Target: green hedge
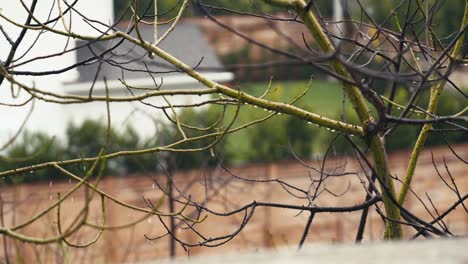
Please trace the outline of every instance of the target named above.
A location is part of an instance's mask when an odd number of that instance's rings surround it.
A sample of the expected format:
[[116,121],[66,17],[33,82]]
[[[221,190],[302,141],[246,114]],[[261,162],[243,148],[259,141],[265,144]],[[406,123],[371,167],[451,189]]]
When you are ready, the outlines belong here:
[[[309,158],[323,155],[337,133],[316,126],[294,117],[283,115],[277,115],[270,119],[235,133],[227,135],[212,149],[194,153],[149,154],[134,156],[122,157],[108,161],[105,175],[123,175],[156,171],[169,159],[176,169],[188,169],[215,165],[220,157],[225,164],[274,161],[293,158],[292,151],[301,158]],[[2,171],[44,162],[84,157],[96,156],[103,145],[106,126],[96,121],[87,120],[80,124],[68,124],[64,141],[55,139],[39,132],[25,132],[20,140],[7,150],[1,158],[0,167]],[[179,112],[178,118],[185,125],[184,130],[187,136],[191,137],[216,132],[226,127],[233,119],[237,106],[227,106],[213,105],[197,109],[186,109]],[[121,131],[110,129],[110,141],[106,150],[108,153],[123,150],[135,150],[157,145],[162,145],[182,139],[182,135],[174,124],[164,124],[158,130],[157,134],[148,139],[141,139],[133,128],[129,127]],[[310,90],[296,105],[310,111],[319,113],[335,119],[340,119],[341,93],[338,83],[314,81]],[[414,125],[398,125],[386,140],[386,146],[389,151],[412,147],[417,137],[421,127]],[[287,102],[305,89],[307,82],[275,82],[266,98],[273,100]],[[12,183],[65,178],[56,169],[48,168],[30,174],[26,173],[18,176],[5,178],[5,182]],[[461,96],[446,93],[440,98],[439,115],[453,114],[463,109],[465,102]],[[451,132],[450,134],[442,133],[430,133],[427,145],[464,142],[468,139],[466,132]],[[270,113],[246,104],[240,110],[233,127],[264,117]],[[333,153],[340,154],[351,153],[352,149],[349,143],[342,135],[338,135],[332,149]],[[210,138],[177,146],[177,148],[193,149],[205,147],[212,143],[214,139]],[[266,84],[246,84],[248,92],[257,95],[263,94]],[[73,172],[83,176],[90,163],[66,167]],[[357,123],[357,119],[348,103],[345,109],[346,122]],[[399,89],[395,101],[401,103],[408,99],[408,93],[403,89]],[[443,128],[444,125],[434,124],[434,128]],[[356,139],[357,144],[362,144],[361,140]]]

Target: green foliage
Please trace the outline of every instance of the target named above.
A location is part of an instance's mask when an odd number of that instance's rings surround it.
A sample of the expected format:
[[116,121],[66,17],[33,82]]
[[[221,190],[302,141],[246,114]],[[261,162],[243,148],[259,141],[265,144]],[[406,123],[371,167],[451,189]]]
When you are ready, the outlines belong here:
[[[399,0],[389,0],[385,1],[373,0],[363,0],[362,3],[366,10],[378,24],[382,25],[385,21],[384,27],[395,30],[398,28],[394,17],[389,17],[389,10],[396,10],[396,17],[401,24],[405,19],[407,13],[407,9],[410,19],[410,28],[411,32],[407,31],[408,34],[413,33],[423,37],[426,21],[420,11],[417,11],[418,6],[416,1],[407,1],[403,3]],[[449,4],[448,1],[429,0],[428,7],[430,13],[432,17],[431,24],[434,31],[435,35],[439,37],[443,44],[449,43],[460,29],[460,22],[463,16],[465,0],[451,0]],[[354,15],[356,19],[363,18],[365,22],[369,22],[366,17],[362,15],[360,9],[357,5],[355,10],[359,10]],[[422,3],[422,7],[426,8],[426,1],[418,1]],[[468,52],[468,48],[464,46],[464,53]],[[468,40],[468,36],[465,35],[465,40]]]
[[[313,139],[316,134],[312,129],[312,126],[306,122],[295,117],[281,115],[277,115],[272,118],[264,122],[258,124],[248,129],[242,140],[248,144],[249,148],[244,157],[238,157],[239,160],[262,162],[286,159],[292,158],[291,150],[298,156],[305,157],[310,156]],[[267,96],[268,99],[275,101],[289,101],[298,95],[296,93],[306,88],[306,84],[302,83],[303,87],[297,87],[288,89],[284,87],[284,83],[280,83],[271,87],[270,91]],[[259,119],[270,113],[254,108],[247,108],[240,117],[245,123],[247,118],[250,121]],[[305,101],[297,103],[303,107],[307,108]],[[242,139],[234,139],[238,141]],[[253,92],[260,92],[258,90]]]
[[[271,161],[292,158],[290,146],[299,157],[306,158],[323,154],[332,140],[336,136],[336,132],[317,127],[299,119],[281,115],[237,133],[227,136],[225,151],[230,152],[230,161],[235,163]],[[302,108],[337,120],[341,119],[341,108],[342,94],[339,83],[327,82],[318,80],[314,80],[310,89],[304,97],[298,103]],[[399,125],[386,140],[386,148],[390,151],[409,148],[414,144],[421,127],[413,125]],[[273,84],[266,98],[287,102],[302,92],[306,86],[306,82],[273,82]],[[466,101],[460,96],[446,93],[442,95],[439,107],[439,115],[452,115],[463,109]],[[445,144],[445,140],[451,143],[463,142],[467,140],[466,132],[454,132],[449,136],[439,133],[431,133],[427,145],[436,145]],[[244,106],[241,111],[237,123],[242,124],[266,116],[268,112],[249,106]],[[352,148],[349,143],[342,135],[335,141],[332,149],[333,153],[342,154],[351,154]],[[247,92],[259,96],[264,93],[266,86],[264,82],[254,84],[245,84]],[[353,123],[358,123],[358,119],[349,103],[345,104],[345,114],[346,122]],[[408,100],[410,95],[406,89],[400,88],[397,92],[395,101],[401,105]],[[359,145],[365,143],[355,138],[355,142]],[[396,114],[403,110],[394,109]],[[435,128],[441,128],[436,123]],[[233,110],[229,109],[227,115]]]
[[[173,17],[177,14],[180,1],[178,0],[158,0],[158,12],[160,18],[169,18]],[[128,7],[135,1],[131,0],[114,0],[114,14],[115,18],[119,18],[123,15],[124,20],[130,19],[132,15],[132,11]],[[154,16],[154,0],[138,0],[138,13],[140,17],[144,17],[149,18]]]
[[[316,77],[323,77],[323,73],[312,66],[308,65],[269,65],[264,67],[254,68],[241,68],[243,67],[234,68],[233,71],[237,79],[243,82],[260,82],[265,81],[265,77],[272,76],[279,80],[303,80],[309,78],[312,74]],[[253,46],[249,43],[245,47],[230,53],[220,56],[223,65],[245,65],[267,63],[274,61],[280,61],[285,59],[284,56],[264,49],[260,50],[260,54],[257,56],[253,56]]]
[[[75,157],[85,157],[97,155],[102,147],[105,143],[105,137],[107,128],[103,125],[95,121],[91,120],[85,120],[81,125],[75,125],[74,123],[70,123],[67,129],[66,134],[68,141],[68,147],[67,149],[70,156]],[[112,128],[109,132],[111,140],[116,138],[116,133]]]
[[[445,91],[441,96],[439,100],[437,115],[453,115],[459,112],[466,107],[466,99],[461,95],[457,93],[455,95],[454,93],[450,94],[450,91]],[[459,131],[455,132],[445,133],[435,132],[431,133],[428,138],[426,144],[429,145],[439,145],[447,143],[453,143],[466,142],[468,139],[468,133],[465,131]],[[445,128],[443,129],[455,128],[449,126],[445,124],[441,125],[436,123],[433,128],[438,129]]]
[[298,156],[307,157],[310,155],[311,145],[311,140],[313,136],[310,126],[305,122],[296,118],[279,116],[257,125],[248,130],[248,135],[245,139],[248,143],[250,147],[250,150],[245,158],[247,161],[262,162],[287,159],[291,158],[291,148]]
[[[298,157],[308,158],[316,154],[323,154],[334,133],[324,129],[319,128],[300,119],[293,117],[281,115],[277,115],[266,121],[226,137],[226,151],[231,153],[231,163],[262,162],[293,158],[291,148]],[[300,107],[327,116],[334,116],[339,108],[341,95],[338,83],[330,83],[322,81],[314,80],[309,90],[296,104]],[[266,97],[271,100],[289,102],[303,92],[307,88],[307,83],[302,81],[284,82],[273,82]],[[237,122],[239,124],[244,124],[264,117],[270,113],[251,106],[246,106],[241,109]],[[245,91],[256,96],[262,95],[267,88],[265,83],[257,83],[255,84],[245,84]],[[228,116],[235,109],[228,109],[227,114]]]
[[[390,136],[386,140],[386,145],[388,150],[394,150],[408,148],[412,147],[418,136],[422,126],[403,124],[398,126]],[[466,105],[465,100],[461,95],[448,92],[450,91],[445,91],[440,98],[439,101],[437,114],[442,116],[455,114],[462,110]],[[457,132],[450,132],[450,134],[444,133],[434,132],[430,134],[425,145],[439,145],[449,143],[456,143],[465,142],[468,138],[466,132],[461,131]],[[407,101],[409,98],[409,93],[403,89],[399,89],[396,98],[396,102],[401,103]],[[453,128],[446,125],[434,124],[434,129],[449,128]],[[429,93],[428,91],[422,96],[421,101],[428,102]],[[426,109],[428,105],[421,105],[420,107]],[[417,118],[417,115],[413,114],[410,118]],[[402,111],[396,110],[396,114]],[[418,117],[422,118],[422,115]]]
[[[274,13],[279,12],[284,10],[271,5],[269,5],[261,1],[241,0],[202,0],[201,3],[208,6],[218,7],[216,8],[207,8],[212,15],[231,15],[236,13],[225,11],[230,10],[237,12],[252,12],[252,10],[256,10],[256,12]],[[175,16],[177,12],[177,8],[181,1],[179,0],[158,0],[158,9],[159,17],[164,18],[171,18]],[[138,0],[138,14],[141,16],[145,15],[149,17],[154,15],[154,8],[153,6],[154,0]],[[128,6],[132,4],[133,0],[114,0],[114,16],[118,18],[127,11]],[[322,0],[316,4],[320,9],[323,14],[328,16],[331,12],[332,8],[330,1]],[[200,10],[198,10],[194,4],[190,4],[189,8],[185,14],[187,16],[202,16],[204,13]],[[125,19],[129,19],[131,16],[131,10],[128,10],[124,17]],[[225,10],[219,8],[224,8]]]
[[[226,9],[235,11],[240,12],[252,12],[252,10],[256,10],[268,13],[272,13],[277,12],[282,10],[275,7],[267,4],[261,1],[241,0],[205,0],[200,2],[204,3],[202,4],[208,5],[225,8]],[[217,14],[229,15],[231,12],[219,11],[213,9],[211,12],[216,15]]]
[[[179,121],[183,124],[182,129],[188,138],[205,135],[206,134],[219,132],[218,128],[225,127],[229,121],[227,118],[223,118],[224,108],[216,105],[210,107],[201,109],[187,108],[182,111],[178,114]],[[197,152],[179,152],[171,153],[171,158],[174,163],[175,168],[180,169],[198,168],[208,166],[214,166],[219,160],[211,153],[215,150],[221,160],[229,160],[229,154],[225,150],[226,142],[221,139],[212,150],[208,149]],[[159,139],[159,143],[165,144],[184,139],[176,124],[164,126],[161,130]],[[205,148],[213,143],[215,139],[211,137],[210,138],[199,140],[192,142],[184,143],[176,148],[195,149]]]
[[[316,126],[294,117],[283,115],[276,115],[271,119],[235,133],[227,135],[212,149],[225,164],[274,161],[293,158],[291,150],[300,158],[309,158],[316,155],[322,156],[337,133]],[[45,162],[95,156],[105,144],[106,125],[97,121],[87,120],[80,124],[69,124],[66,133],[66,140],[60,141],[39,132],[34,133],[28,132],[0,158],[0,167],[3,171]],[[188,138],[217,132],[225,128],[232,120],[238,106],[233,105],[229,106],[212,105],[199,109],[187,108],[178,113],[178,119],[184,124],[182,128]],[[163,124],[155,136],[147,140],[141,139],[135,129],[128,127],[120,131],[110,128],[109,133],[109,143],[106,149],[107,153],[125,150],[136,150],[170,143],[184,139],[175,124]],[[341,119],[341,96],[340,84],[314,80],[308,92],[295,104],[305,109],[336,119]],[[107,163],[105,176],[141,173],[159,170],[163,159],[158,153],[117,158]],[[208,148],[200,152],[176,152],[169,154],[175,169],[188,169],[214,165],[219,161]],[[411,147],[418,135],[421,126],[407,125],[399,125],[386,140],[386,146],[388,151]],[[289,102],[307,88],[307,82],[274,82],[265,97],[271,100]],[[66,177],[55,169],[47,168],[33,173],[5,178],[6,183],[57,180]],[[440,97],[439,115],[453,115],[465,107],[464,98],[447,92]],[[241,109],[233,127],[265,117],[269,112],[245,104]],[[466,132],[456,132],[449,135],[433,132],[429,137],[427,145],[463,142],[467,140]],[[341,135],[334,142],[332,153],[351,153],[351,147],[347,140]],[[216,139],[208,138],[176,147],[180,149],[196,149],[208,146]],[[245,91],[258,96],[264,93],[267,88],[265,83],[247,84]],[[409,99],[409,92],[401,87],[397,91],[395,102],[402,104]],[[346,103],[345,116],[347,122],[357,123],[357,118],[350,106]],[[67,169],[79,175],[83,175],[90,164],[76,166],[68,166]],[[434,128],[442,128],[437,123]],[[358,144],[364,143],[356,140]],[[395,109],[396,113],[401,110]]]
[[[106,125],[96,121],[90,120],[86,120],[79,125],[69,124],[66,134],[67,140],[67,155],[71,158],[90,157],[97,156],[102,147],[105,146],[105,140],[107,132]],[[152,155],[146,154],[137,157],[129,156],[115,159],[107,164],[105,173],[108,175],[113,174],[121,175],[128,173],[135,173],[150,170],[155,167]],[[105,150],[108,153],[116,152],[122,150],[133,150],[142,148],[149,143],[141,141],[136,131],[132,127],[128,127],[120,132],[112,128],[109,131],[109,142]]]
[[[46,162],[60,160],[64,158],[63,154],[64,152],[61,142],[42,133],[38,132],[35,133],[25,132],[19,142],[10,147],[4,156],[0,157],[0,170],[4,171],[14,169],[18,167],[23,167]],[[40,181],[45,181],[53,178],[55,179],[58,175],[55,169],[49,168],[37,171],[33,173],[27,173],[4,178],[5,183],[16,183],[39,180]]]
[[320,13],[321,16],[326,17],[331,17],[333,14],[333,1],[327,0],[316,0],[314,3]]
[[[78,125],[72,123],[68,125],[66,132],[66,140],[62,141],[52,138],[41,132],[25,132],[20,140],[7,150],[4,156],[0,158],[0,170],[7,170],[48,162],[69,159],[73,159],[97,156],[102,148],[105,146],[105,139],[107,131],[107,126],[98,121],[86,120]],[[154,171],[156,167],[156,163],[154,155],[148,154],[122,157],[107,162],[104,173],[106,176],[113,175],[122,175],[130,173],[139,173],[149,171]],[[125,130],[120,133],[111,128],[109,131],[109,143],[105,149],[106,153],[116,152],[122,150],[131,150],[140,149],[148,146],[148,142],[142,142],[134,129],[128,126]],[[69,177],[64,175],[54,168],[49,168],[38,170],[31,174],[25,174],[13,177],[9,177],[4,180],[8,183],[31,182],[37,181],[57,180]],[[86,171],[91,165],[91,163],[81,163],[78,165],[72,165],[66,166],[66,169],[79,176],[85,175]]]

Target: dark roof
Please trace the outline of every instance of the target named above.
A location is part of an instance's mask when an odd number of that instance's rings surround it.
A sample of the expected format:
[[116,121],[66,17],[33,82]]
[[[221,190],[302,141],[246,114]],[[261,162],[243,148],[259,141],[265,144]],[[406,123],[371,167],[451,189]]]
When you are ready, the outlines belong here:
[[[125,79],[150,78],[149,74],[145,72],[146,70],[145,63],[159,82],[159,78],[170,75],[180,75],[180,72],[174,72],[174,67],[158,57],[151,59],[145,50],[127,41],[124,41],[111,52],[101,56],[106,60],[94,60],[85,65],[78,67],[79,77],[74,83],[79,82],[91,82],[94,80],[99,64],[101,64],[97,81],[102,81],[105,76],[109,80],[115,80],[122,77],[122,69],[124,72]],[[159,45],[159,47],[190,66],[195,67],[223,68],[215,53],[208,43],[197,25],[191,24],[179,23],[171,33]],[[96,42],[78,49],[76,54],[78,62],[86,60],[96,55],[100,56],[108,48],[117,45],[117,40]],[[153,26],[147,25],[140,25],[139,27],[142,37],[147,41],[153,41]],[[170,25],[160,25],[158,28],[158,35],[160,36],[166,32]],[[88,43],[84,41],[77,41],[77,47]],[[131,35],[136,35],[135,30],[132,30]]]

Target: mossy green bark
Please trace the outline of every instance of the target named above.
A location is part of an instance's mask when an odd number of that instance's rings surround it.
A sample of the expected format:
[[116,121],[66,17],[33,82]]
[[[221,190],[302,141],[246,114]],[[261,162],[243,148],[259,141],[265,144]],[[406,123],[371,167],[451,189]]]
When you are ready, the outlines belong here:
[[[430,130],[432,128],[432,124],[425,124],[421,130],[412,152],[408,166],[403,183],[402,188],[398,197],[398,201],[402,206],[403,204],[412,181],[417,162],[421,153]],[[430,100],[428,105],[426,119],[430,119],[434,117],[430,116],[435,113],[437,108],[438,102],[443,89],[447,82],[445,78],[436,85],[432,87],[431,92]],[[453,69],[454,65],[454,61],[460,54],[461,50],[464,40],[464,34],[461,34],[455,44],[454,48],[450,54],[451,60],[447,68],[448,74]],[[468,24],[468,0],[465,3],[465,7],[463,19],[460,27],[460,31],[463,31]]]
[[[375,170],[379,179],[380,184],[386,186],[381,188],[386,215],[388,219],[386,226],[385,239],[402,239],[402,233],[401,224],[398,222],[401,217],[399,207],[394,203],[396,194],[394,185],[389,173],[388,164],[383,142],[377,134],[367,134],[370,149],[373,158]],[[296,9],[303,20],[306,26],[323,53],[332,55],[335,51],[335,47],[324,32],[322,27],[311,10],[305,10],[307,3],[302,0],[264,0],[266,3]],[[343,82],[343,87],[364,128],[369,125],[373,125],[374,121],[366,104],[363,96],[358,87],[348,82]],[[331,65],[334,71],[345,79],[352,81],[351,75],[345,66],[337,61],[332,61]]]

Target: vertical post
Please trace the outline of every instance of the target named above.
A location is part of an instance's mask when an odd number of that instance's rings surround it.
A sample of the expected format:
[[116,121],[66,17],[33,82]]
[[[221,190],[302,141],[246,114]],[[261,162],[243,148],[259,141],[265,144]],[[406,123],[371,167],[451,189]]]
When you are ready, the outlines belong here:
[[[339,23],[342,21],[343,21],[343,8],[341,0],[333,0],[333,19],[335,23],[334,25],[333,23],[333,28],[332,30],[337,36],[341,36],[342,35],[342,31],[344,27]],[[340,40],[341,39],[335,39],[335,45],[339,44]]]
[[154,43],[157,43],[158,41],[158,0],[154,0],[154,26],[153,24],[154,30],[153,34],[154,39]]
[[[335,21],[334,28],[331,30],[335,33],[334,34],[340,37],[350,37],[352,32],[351,24],[347,22],[350,18],[350,13],[348,8],[348,4],[347,0],[334,0],[333,5],[333,17],[334,23]],[[340,43],[340,39],[335,39],[334,43],[337,45]]]
[[344,20],[343,19],[343,8],[341,0],[334,0],[333,7],[333,17],[336,22]]
[[[175,212],[175,205],[173,196],[174,190],[173,184],[174,178],[173,172],[174,170],[174,164],[173,160],[169,154],[166,158],[166,162],[168,182],[168,194],[169,198],[168,201],[169,213],[172,214]],[[169,236],[170,242],[169,240],[170,258],[174,258],[176,256],[175,239],[172,237],[175,236],[175,217],[171,216],[169,219],[170,231],[173,236]]]
[[[10,264],[9,254],[9,250],[7,236],[3,235],[2,238],[3,246],[3,250],[5,261],[6,264]],[[5,225],[4,208],[4,202],[2,197],[0,194],[0,224],[3,226],[7,226]],[[3,185],[2,187],[3,181],[0,185],[0,189],[3,187]]]
[[[272,225],[272,216],[271,207],[265,207],[264,209],[264,213],[263,236],[263,244],[265,248],[270,248],[274,246],[274,238],[271,231]],[[277,166],[276,164],[272,162],[265,166],[265,172],[267,181],[268,180],[276,179],[277,177]],[[264,196],[265,195],[264,199],[268,202],[272,202],[272,193],[270,189],[266,189]]]

